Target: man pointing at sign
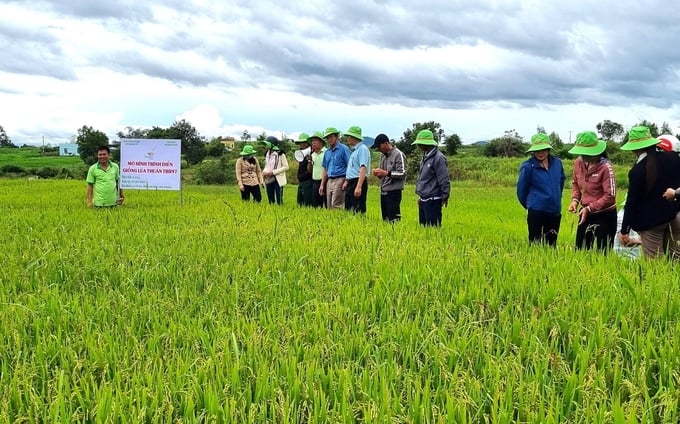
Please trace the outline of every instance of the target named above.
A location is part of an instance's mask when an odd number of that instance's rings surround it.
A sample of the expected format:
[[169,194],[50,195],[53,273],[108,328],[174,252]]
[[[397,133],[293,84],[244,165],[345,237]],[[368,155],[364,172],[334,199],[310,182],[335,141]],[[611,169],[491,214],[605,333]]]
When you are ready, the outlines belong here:
[[124,203],[124,196],[121,188],[119,189],[119,166],[109,160],[110,154],[110,148],[107,146],[100,146],[97,151],[98,162],[94,164],[89,168],[86,181],[87,183],[87,203],[88,207],[112,207]]

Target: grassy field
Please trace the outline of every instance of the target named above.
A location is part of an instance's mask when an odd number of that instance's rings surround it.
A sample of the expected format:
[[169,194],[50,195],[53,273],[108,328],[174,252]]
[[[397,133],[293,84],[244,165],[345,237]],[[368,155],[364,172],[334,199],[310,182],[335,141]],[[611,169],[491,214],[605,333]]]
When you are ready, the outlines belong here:
[[441,229],[419,228],[412,186],[404,193],[403,222],[393,226],[380,222],[377,189],[370,187],[367,216],[296,208],[293,187],[284,189],[284,207],[241,203],[235,187],[187,186],[180,202],[178,192],[127,191],[125,206],[114,210],[87,210],[83,181],[0,180],[0,242],[3,257],[0,282],[0,422],[179,422],[366,423],[653,422],[678,423],[680,403],[680,297],[675,263],[636,261],[574,250],[575,216],[564,216],[557,250],[527,246],[524,212],[516,202],[513,188],[455,183]]
[[44,156],[39,148],[0,148],[0,168],[5,165],[12,165],[19,166],[23,168],[38,168],[43,167],[70,168],[83,165],[83,163],[79,156]]

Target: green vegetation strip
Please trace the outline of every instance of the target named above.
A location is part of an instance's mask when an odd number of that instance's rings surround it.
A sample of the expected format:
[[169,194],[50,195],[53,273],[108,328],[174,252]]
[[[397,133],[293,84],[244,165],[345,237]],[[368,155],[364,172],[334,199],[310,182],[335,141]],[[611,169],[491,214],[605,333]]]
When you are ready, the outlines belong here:
[[678,277],[676,265],[665,262],[636,262],[572,249],[576,217],[564,216],[557,251],[527,246],[524,213],[515,201],[513,189],[454,186],[442,229],[420,229],[411,186],[404,197],[403,222],[393,226],[380,222],[377,189],[369,189],[369,214],[365,217],[294,207],[294,186],[284,189],[284,207],[241,203],[234,188],[194,186],[185,189],[182,206],[177,192],[127,191],[127,205],[115,210],[87,210],[83,181],[0,180],[1,260],[0,278],[0,422],[315,422],[494,422],[678,422],[680,350]]

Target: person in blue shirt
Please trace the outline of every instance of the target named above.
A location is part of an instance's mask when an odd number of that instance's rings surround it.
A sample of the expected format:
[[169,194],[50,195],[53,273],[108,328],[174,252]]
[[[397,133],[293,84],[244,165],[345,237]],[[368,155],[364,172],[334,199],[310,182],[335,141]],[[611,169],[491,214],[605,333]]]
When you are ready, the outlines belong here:
[[343,209],[345,202],[345,179],[350,156],[350,151],[347,146],[339,142],[339,130],[332,127],[326,129],[324,136],[328,144],[328,148],[324,154],[322,165],[322,179],[319,191],[319,196],[326,196],[327,204],[328,209]]
[[517,186],[517,196],[520,203],[527,211],[527,220],[529,243],[544,243],[552,247],[556,246],[561,220],[561,200],[566,178],[561,160],[549,154],[552,148],[549,137],[542,132],[531,137],[531,145],[527,152],[533,154],[530,158],[521,164]]
[[370,167],[371,157],[369,149],[363,142],[362,131],[360,127],[356,126],[352,126],[346,131],[345,136],[346,141],[352,149],[346,173],[346,180],[344,184],[345,196],[345,209],[357,213],[366,213],[366,203],[368,187],[367,179],[370,171]]

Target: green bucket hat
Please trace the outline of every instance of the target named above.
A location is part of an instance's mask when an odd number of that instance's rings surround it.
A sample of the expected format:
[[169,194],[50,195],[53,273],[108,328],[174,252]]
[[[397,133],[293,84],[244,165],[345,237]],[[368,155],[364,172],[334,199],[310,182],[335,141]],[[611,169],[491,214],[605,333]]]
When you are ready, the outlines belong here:
[[240,153],[241,156],[255,155],[257,153],[252,145],[244,145],[243,149]]
[[539,133],[532,136],[531,140],[531,144],[526,153],[548,149],[552,149],[551,143],[549,137],[544,133]]
[[305,143],[309,143],[309,135],[306,133],[302,132],[294,142],[296,144]]
[[435,140],[433,132],[430,130],[425,129],[420,131],[419,131],[414,142],[413,141],[412,145],[420,144],[418,145],[427,145],[436,146],[437,144]]
[[601,154],[605,151],[607,146],[605,141],[598,140],[597,135],[591,131],[585,131],[577,134],[575,145],[572,149],[569,150],[569,153],[574,155],[597,156]]
[[658,142],[657,138],[652,137],[649,128],[644,126],[637,126],[632,128],[631,128],[628,134],[628,142],[622,146],[621,145],[621,150],[631,151],[643,149],[657,144]]
[[312,133],[312,134],[308,139],[308,141],[311,145],[311,142],[314,140],[312,139],[318,138],[324,146],[326,145],[326,141],[323,133],[319,131],[316,131]]
[[352,126],[343,134],[346,136],[350,136],[360,141],[364,140],[363,139],[362,134],[362,129],[358,126]]
[[334,134],[339,135],[340,133],[340,132],[337,128],[333,127],[327,127],[325,131],[323,137],[324,139],[330,135]]

